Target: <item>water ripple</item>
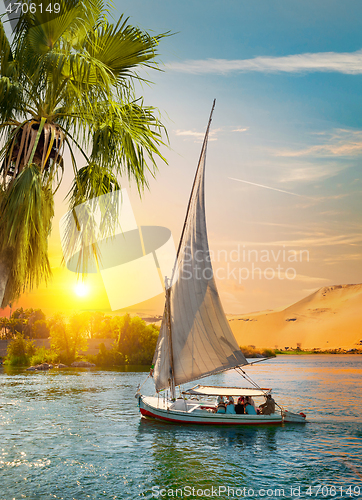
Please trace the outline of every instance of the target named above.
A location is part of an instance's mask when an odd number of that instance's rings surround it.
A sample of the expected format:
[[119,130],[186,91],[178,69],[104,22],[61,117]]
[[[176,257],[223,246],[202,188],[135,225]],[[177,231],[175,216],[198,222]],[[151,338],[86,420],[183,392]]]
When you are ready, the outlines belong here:
[[[310,423],[304,426],[295,425],[256,427],[207,427],[171,425],[140,419],[134,395],[138,384],[143,382],[146,374],[138,372],[87,370],[30,374],[22,370],[0,370],[1,395],[0,404],[0,500],[91,499],[134,500],[138,498],[152,498],[152,488],[163,487],[175,490],[187,486],[201,489],[227,487],[254,489],[254,496],[246,498],[258,498],[258,490],[283,488],[285,498],[291,498],[291,488],[301,488],[299,499],[362,498],[362,388],[361,384],[362,356],[317,356],[284,356],[252,367],[247,371],[260,385],[273,387],[276,400],[287,407],[307,413]],[[234,371],[211,377],[208,382],[220,385],[234,385],[240,383]],[[331,486],[342,488],[340,496],[334,495]],[[148,382],[145,389],[151,394],[152,386]],[[320,485],[327,488],[315,495]],[[308,486],[312,488],[313,496],[307,493]],[[345,494],[350,485],[352,495]],[[201,495],[186,498],[208,498]]]

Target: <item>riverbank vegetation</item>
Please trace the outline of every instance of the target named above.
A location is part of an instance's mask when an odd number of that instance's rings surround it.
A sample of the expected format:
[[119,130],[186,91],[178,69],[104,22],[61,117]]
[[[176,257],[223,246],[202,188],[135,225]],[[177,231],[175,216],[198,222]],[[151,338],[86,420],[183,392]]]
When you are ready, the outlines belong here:
[[266,349],[259,349],[252,345],[247,345],[249,346],[240,346],[240,348],[246,358],[262,358],[275,357],[276,355],[274,350],[272,349],[264,348]]
[[[138,365],[148,366],[152,365],[152,360],[158,337],[159,327],[154,324],[148,324],[139,317],[132,317],[127,314],[123,316],[109,316],[99,312],[86,312],[73,314],[69,319],[59,314],[47,319],[41,310],[25,309],[20,308],[14,311],[10,318],[0,318],[0,339],[10,340],[4,363],[13,366],[31,366],[46,363],[51,364],[62,363],[69,365],[75,361],[88,361],[102,367]],[[362,350],[357,348],[348,350],[338,349],[320,350],[322,349],[302,350],[300,343],[296,348],[288,347],[281,349],[262,349],[252,345],[240,347],[246,358],[268,358],[280,355],[335,354],[362,354]],[[87,352],[88,344],[92,339],[93,353]],[[99,338],[99,343],[95,342]]]
[[286,349],[275,349],[274,351],[276,355],[300,355],[323,354],[362,354],[362,349],[353,348],[351,349],[344,349],[340,348],[332,349],[325,349],[325,350],[317,348],[310,350],[288,348]]
[[340,348],[332,349],[327,349],[323,350],[318,348],[316,348],[309,350],[303,350],[299,345],[295,348],[290,347],[286,347],[283,349],[267,349],[257,348],[251,344],[247,346],[239,346],[246,358],[262,358],[275,357],[278,355],[301,355],[324,354],[362,354],[362,349],[354,348],[348,350]]
[[100,343],[98,355],[88,356],[88,360],[99,366],[145,365],[151,365],[154,351],[156,347],[157,340],[159,332],[159,328],[153,324],[147,325],[141,318],[137,317],[131,318],[128,314],[119,319],[115,332],[115,339],[110,349],[106,349],[104,343]]
[[[123,316],[108,316],[98,312],[73,314],[69,319],[59,314],[47,320],[44,314],[39,310],[37,314],[41,313],[45,324],[44,328],[48,333],[46,340],[49,347],[35,345],[35,333],[29,325],[29,318],[33,313],[28,310],[16,310],[8,322],[3,321],[2,338],[11,339],[4,362],[9,365],[16,366],[27,366],[45,363],[59,363],[70,364],[75,361],[86,360],[101,366],[144,365],[151,365],[159,331],[159,327],[153,324],[148,324],[139,317],[131,317],[127,314]],[[87,354],[88,343],[90,339],[100,339],[97,354]],[[113,339],[108,350],[101,339]],[[12,328],[6,328],[10,324]]]

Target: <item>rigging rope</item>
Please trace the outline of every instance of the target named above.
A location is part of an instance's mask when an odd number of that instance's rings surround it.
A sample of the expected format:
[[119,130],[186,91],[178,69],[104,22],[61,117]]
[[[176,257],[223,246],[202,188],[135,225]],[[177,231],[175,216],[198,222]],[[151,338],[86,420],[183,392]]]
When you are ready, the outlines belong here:
[[[270,393],[266,391],[257,384],[245,371],[240,368],[242,367],[237,367],[239,368],[235,368],[235,371],[256,388],[257,388],[263,392],[265,396],[269,394]],[[283,412],[284,412],[284,409],[274,400],[276,406]],[[239,369],[239,373],[238,371]]]
[[142,384],[137,386],[137,390],[135,396],[136,397],[138,397],[139,394],[137,393],[140,393],[140,389],[141,389],[148,379],[149,377],[150,379],[150,374],[148,374],[148,375]]

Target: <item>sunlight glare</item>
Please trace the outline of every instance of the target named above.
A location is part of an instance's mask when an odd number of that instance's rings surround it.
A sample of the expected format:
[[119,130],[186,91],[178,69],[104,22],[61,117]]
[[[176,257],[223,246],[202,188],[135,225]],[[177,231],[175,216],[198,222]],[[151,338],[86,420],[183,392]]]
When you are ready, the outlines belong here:
[[84,283],[77,283],[74,289],[77,296],[81,297],[85,297],[89,292],[89,286]]

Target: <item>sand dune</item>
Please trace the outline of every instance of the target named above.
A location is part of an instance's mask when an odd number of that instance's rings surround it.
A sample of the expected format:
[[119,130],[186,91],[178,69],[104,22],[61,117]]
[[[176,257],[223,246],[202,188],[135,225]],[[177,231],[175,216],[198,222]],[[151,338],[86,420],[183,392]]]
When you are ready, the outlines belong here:
[[282,348],[289,347],[296,347],[299,342],[302,349],[310,349],[314,348],[329,349],[340,348],[347,349],[356,348],[358,344],[362,345],[362,283],[353,285],[338,285],[322,288],[298,302],[283,310],[273,311],[266,311],[242,315],[228,316],[231,328],[239,345],[254,345],[258,347]]

